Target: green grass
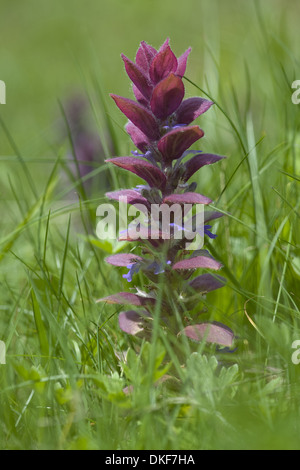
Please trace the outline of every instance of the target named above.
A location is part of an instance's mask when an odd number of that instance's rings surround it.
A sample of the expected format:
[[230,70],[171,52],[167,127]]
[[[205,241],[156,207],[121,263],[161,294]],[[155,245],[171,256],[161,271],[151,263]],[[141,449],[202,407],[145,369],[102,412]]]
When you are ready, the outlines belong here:
[[[0,148],[1,213],[0,238],[0,339],[7,345],[6,364],[0,366],[0,449],[299,449],[300,366],[292,363],[292,342],[300,337],[299,175],[300,171],[299,107],[291,103],[291,83],[300,76],[299,60],[297,56],[299,5],[295,2],[253,2],[191,1],[184,5],[177,0],[161,2],[112,2],[64,2],[64,9],[55,1],[49,17],[43,9],[47,3],[30,0],[15,9],[5,0],[1,17],[1,35],[7,35],[6,48],[1,46],[4,62],[3,76],[9,92],[6,105],[1,105]],[[235,331],[237,351],[230,354],[177,339],[175,343],[156,326],[152,341],[141,343],[120,332],[117,319],[120,308],[95,302],[99,298],[129,287],[119,269],[105,264],[104,258],[118,249],[117,243],[101,242],[95,236],[97,206],[105,200],[105,188],[131,187],[140,180],[121,171],[113,171],[101,162],[93,168],[94,192],[85,199],[81,181],[66,177],[66,143],[56,143],[57,125],[64,122],[61,104],[69,88],[77,88],[88,97],[93,125],[103,140],[105,153],[109,155],[109,135],[119,156],[133,149],[123,130],[124,120],[107,97],[110,91],[129,97],[129,87],[120,56],[121,51],[132,58],[140,41],[144,39],[157,47],[167,36],[178,55],[189,46],[193,46],[185,83],[187,95],[210,96],[217,104],[198,121],[205,132],[201,150],[228,156],[223,162],[201,170],[196,178],[199,192],[214,199],[213,206],[227,215],[213,225],[218,236],[207,248],[223,264],[222,275],[228,279],[228,286],[207,295],[203,317],[224,322]],[[168,286],[161,286],[162,299]],[[122,392],[128,386],[131,393]]]

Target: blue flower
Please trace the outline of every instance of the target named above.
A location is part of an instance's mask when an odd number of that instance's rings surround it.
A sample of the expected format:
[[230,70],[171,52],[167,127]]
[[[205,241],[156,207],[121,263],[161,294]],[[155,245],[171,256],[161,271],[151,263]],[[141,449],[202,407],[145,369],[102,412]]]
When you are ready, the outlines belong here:
[[[141,262],[136,262],[134,263],[128,264],[127,267],[129,270],[127,274],[124,274],[121,276],[129,282],[132,282],[133,274],[138,273],[141,267]],[[154,271],[152,272],[157,275],[162,273],[165,272],[163,263],[159,263],[155,261],[149,265],[146,269],[150,271]],[[169,265],[171,264],[171,261],[167,261],[166,264]]]
[[218,236],[216,234],[212,234],[210,231],[210,229],[213,227],[210,225],[204,225],[204,234],[208,235],[210,237],[208,238],[214,239]]
[[122,276],[125,280],[126,278],[128,282],[131,282],[134,274],[139,272],[141,265],[141,263],[139,262],[135,262],[137,263],[134,263],[127,265],[127,267],[129,270],[130,271],[126,274],[122,274],[124,275]]
[[130,153],[136,157],[141,157],[146,159],[156,166],[157,168],[157,163],[153,155],[153,152],[150,150],[146,151],[145,153],[141,153],[136,150],[134,151],[130,151],[132,152]]

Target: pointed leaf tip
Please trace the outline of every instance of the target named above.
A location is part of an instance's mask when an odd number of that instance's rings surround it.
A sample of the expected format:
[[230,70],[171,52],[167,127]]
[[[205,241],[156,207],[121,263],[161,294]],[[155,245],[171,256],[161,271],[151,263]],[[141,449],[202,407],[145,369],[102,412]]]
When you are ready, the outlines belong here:
[[152,86],[149,82],[143,70],[137,65],[125,56],[126,55],[120,54],[123,60],[125,65],[125,69],[130,79],[139,90],[146,99],[149,100],[152,92]]
[[168,39],[162,46],[159,51],[153,59],[151,63],[149,71],[150,77],[153,83],[156,84],[167,76],[172,72],[176,72],[178,65],[177,59],[173,52],[168,44]]
[[150,45],[149,45],[144,41],[142,41],[138,49],[136,56],[136,64],[141,68],[147,73],[147,76],[149,73],[149,68],[152,60],[157,53],[156,49]]
[[213,102],[200,97],[193,97],[187,99],[183,101],[179,107],[176,112],[177,124],[183,124],[187,125],[192,122],[202,114],[206,112],[214,103]]
[[135,157],[118,157],[106,160],[106,161],[118,166],[135,174],[146,181],[151,187],[156,187],[160,189],[164,189],[167,181],[167,179],[165,175],[160,169],[149,162]]
[[192,49],[190,47],[177,59],[178,61],[178,65],[176,73],[178,76],[183,77],[185,73],[187,64],[187,60],[190,53]]
[[123,114],[151,140],[155,140],[159,138],[159,128],[155,118],[151,112],[141,104],[136,102],[133,100],[118,96],[119,95],[110,94],[119,108]]
[[183,175],[183,180],[184,182],[188,181],[191,176],[204,166],[213,164],[226,157],[212,154],[206,154],[202,153],[194,156],[184,164],[185,170],[184,177]]

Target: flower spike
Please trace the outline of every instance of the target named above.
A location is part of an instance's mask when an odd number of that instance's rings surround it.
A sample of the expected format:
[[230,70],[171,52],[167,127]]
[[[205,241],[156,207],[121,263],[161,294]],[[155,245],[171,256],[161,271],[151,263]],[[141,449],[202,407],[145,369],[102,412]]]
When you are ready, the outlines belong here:
[[[213,243],[217,235],[211,231],[212,227],[209,223],[225,215],[215,210],[205,210],[200,224],[192,209],[199,204],[203,208],[213,202],[211,198],[196,192],[196,182],[189,183],[190,178],[204,166],[216,163],[226,157],[189,149],[203,138],[204,132],[194,121],[202,117],[212,106],[213,102],[200,96],[184,99],[185,89],[183,81],[191,48],[186,49],[178,58],[171,48],[168,38],[158,50],[144,41],[140,42],[134,62],[122,54],[126,72],[132,83],[134,100],[113,94],[111,96],[120,110],[128,119],[125,130],[138,150],[132,151],[133,155],[108,158],[107,162],[132,173],[144,180],[143,184],[131,189],[121,189],[107,193],[107,197],[113,200],[125,199],[127,203],[142,213],[142,217],[129,224],[128,229],[120,231],[120,240],[134,244],[135,249],[128,253],[119,253],[106,257],[106,263],[128,270],[119,277],[125,286],[129,283],[131,292],[121,292],[102,298],[99,302],[134,305],[136,309],[120,312],[119,325],[121,330],[130,335],[149,337],[153,318],[153,309],[160,297],[162,327],[179,335],[183,334],[193,341],[205,341],[231,347],[234,337],[230,328],[218,322],[204,322],[196,325],[184,324],[187,317],[185,297],[191,292],[193,300],[197,295],[200,302],[203,296],[224,286],[226,282],[223,277],[209,273],[222,269],[222,264],[211,256],[207,249],[191,248],[192,243],[186,243],[191,234],[202,239],[204,244],[208,242]],[[135,285],[137,279],[141,281],[145,277],[145,292]],[[183,317],[180,326],[174,312],[174,304]],[[165,279],[163,296],[159,291]],[[189,220],[184,219],[189,212]]]

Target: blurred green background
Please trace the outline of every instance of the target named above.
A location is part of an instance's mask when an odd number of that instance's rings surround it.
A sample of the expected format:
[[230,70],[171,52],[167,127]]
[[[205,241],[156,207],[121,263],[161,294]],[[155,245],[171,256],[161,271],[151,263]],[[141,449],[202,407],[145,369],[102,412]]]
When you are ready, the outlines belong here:
[[[299,21],[300,4],[299,0],[180,0],[60,0],[0,0],[0,78],[7,86],[6,105],[0,105],[0,339],[8,342],[7,365],[1,369],[0,392],[6,401],[0,408],[0,430],[5,433],[0,445],[17,448],[67,448],[85,446],[79,440],[91,435],[86,447],[159,448],[162,441],[167,448],[182,448],[190,438],[190,445],[203,448],[240,447],[299,448],[299,366],[291,363],[291,341],[299,338],[300,298],[299,216],[300,128],[299,106],[292,104],[292,82],[300,77]],[[186,97],[208,93],[218,104],[197,121],[206,133],[201,142],[201,150],[228,156],[220,164],[205,168],[195,178],[200,192],[213,199],[217,208],[228,213],[213,229],[219,236],[208,247],[224,265],[221,274],[228,279],[228,286],[207,295],[208,315],[229,325],[241,339],[242,345],[231,357],[240,367],[238,398],[226,401],[224,409],[217,403],[207,405],[191,365],[189,386],[181,390],[184,405],[173,409],[168,394],[152,396],[144,385],[139,388],[140,395],[128,399],[125,420],[123,413],[123,377],[119,379],[119,351],[128,348],[128,338],[119,331],[115,306],[100,307],[94,300],[129,287],[117,269],[104,263],[107,247],[94,238],[96,207],[104,198],[109,171],[102,172],[103,159],[96,163],[95,191],[86,205],[93,221],[91,239],[82,237],[80,219],[86,216],[76,196],[71,207],[60,195],[67,182],[60,166],[53,167],[58,155],[65,157],[67,143],[60,140],[63,121],[60,104],[77,94],[87,97],[91,110],[91,128],[100,135],[110,121],[113,126],[117,155],[126,155],[135,148],[124,132],[125,119],[109,97],[109,93],[133,97],[120,54],[133,58],[142,39],[158,48],[168,36],[177,57],[192,45],[186,76],[198,87],[185,80]],[[114,175],[113,186],[132,187],[138,179],[119,170]],[[46,388],[31,400],[33,383],[38,387],[49,382]],[[186,397],[192,397],[191,408],[185,409]],[[98,397],[100,379],[107,383]],[[68,231],[68,218],[71,212],[73,225]],[[76,180],[71,188],[74,194],[78,188]],[[192,419],[182,420],[186,412]],[[55,213],[58,202],[62,210]]]
[[[281,0],[273,0],[268,2],[219,0],[204,1],[200,0],[146,0],[142,2],[135,0],[89,0],[85,1],[73,0],[54,1],[40,0],[1,0],[0,35],[0,78],[7,83],[7,105],[0,108],[1,115],[23,152],[40,155],[42,143],[46,152],[55,119],[59,115],[57,100],[63,99],[73,91],[84,91],[86,83],[83,78],[98,77],[105,97],[110,92],[128,95],[129,83],[123,71],[123,64],[120,59],[121,52],[133,59],[139,43],[144,40],[157,47],[169,36],[177,56],[190,46],[194,49],[189,60],[188,77],[202,85],[206,76],[214,97],[220,80],[225,89],[233,84],[239,97],[244,95],[248,85],[245,76],[245,66],[249,69],[250,76],[255,79],[252,92],[258,106],[263,106],[262,97],[268,98],[273,85],[271,60],[283,63],[288,78],[292,79],[297,64],[295,61],[299,47],[298,28],[300,5],[296,0],[291,0],[287,3]],[[1,134],[1,153],[10,151],[6,141]],[[261,61],[262,57],[270,47],[270,55],[279,52],[277,56]],[[260,28],[258,10],[262,11],[265,33]],[[110,103],[109,113],[115,114],[114,106]],[[278,88],[278,100],[281,93]],[[118,122],[123,123],[119,115]]]

